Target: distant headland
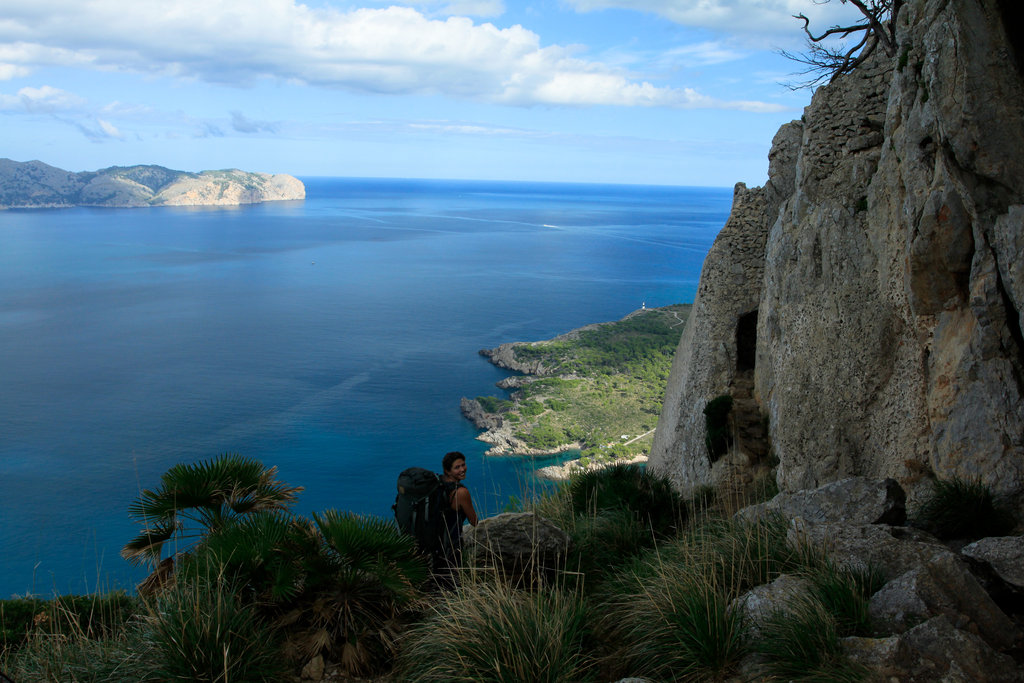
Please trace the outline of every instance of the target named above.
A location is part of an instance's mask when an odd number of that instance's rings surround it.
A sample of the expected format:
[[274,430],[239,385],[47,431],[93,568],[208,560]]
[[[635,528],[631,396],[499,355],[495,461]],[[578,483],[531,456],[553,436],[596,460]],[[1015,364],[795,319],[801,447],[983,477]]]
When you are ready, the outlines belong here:
[[246,172],[234,169],[197,172],[177,171],[154,165],[141,165],[126,167],[111,167],[92,172],[69,172],[38,161],[20,162],[0,158],[0,209],[19,208],[59,208],[77,206],[116,207],[177,206],[224,206],[259,203],[267,201],[305,199],[305,185],[292,175]]

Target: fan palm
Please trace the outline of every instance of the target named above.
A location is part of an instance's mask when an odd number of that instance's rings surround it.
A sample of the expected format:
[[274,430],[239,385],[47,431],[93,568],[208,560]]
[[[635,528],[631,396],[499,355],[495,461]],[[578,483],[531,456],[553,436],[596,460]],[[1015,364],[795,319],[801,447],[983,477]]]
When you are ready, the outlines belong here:
[[205,536],[182,561],[178,574],[196,582],[212,576],[220,577],[230,583],[240,596],[266,604],[285,602],[295,597],[302,587],[309,558],[317,556],[320,551],[320,541],[308,519],[283,511],[260,511],[231,522]]
[[220,530],[229,522],[250,513],[271,510],[287,510],[303,487],[290,487],[276,479],[277,467],[266,467],[254,459],[228,452],[208,461],[173,466],[161,478],[161,486],[155,490],[144,490],[129,507],[129,515],[143,526],[142,532],[123,547],[121,555],[133,563],[149,562],[155,565],[159,564],[165,542],[178,535],[180,540]]
[[401,533],[390,520],[333,510],[312,515],[320,540],[320,552],[307,558],[303,597],[281,621],[293,627],[285,649],[305,659],[328,649],[349,674],[365,674],[394,656],[403,612],[416,607],[421,594],[417,587],[428,577],[428,569],[422,557],[416,552],[413,538]]

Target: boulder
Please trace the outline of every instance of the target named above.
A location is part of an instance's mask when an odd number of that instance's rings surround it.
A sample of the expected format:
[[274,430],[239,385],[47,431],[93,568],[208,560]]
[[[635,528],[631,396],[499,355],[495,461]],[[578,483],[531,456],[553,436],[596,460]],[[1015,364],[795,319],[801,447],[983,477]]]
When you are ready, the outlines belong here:
[[852,477],[824,485],[814,490],[791,493],[780,493],[768,502],[745,508],[736,514],[742,519],[753,520],[766,514],[777,513],[789,519],[799,518],[811,523],[833,522],[856,525],[871,524],[901,525],[906,521],[905,492],[894,479],[872,480],[861,477]]
[[531,512],[519,513],[503,513],[483,520],[463,534],[464,549],[475,566],[493,568],[515,581],[529,581],[550,576],[563,565],[571,545],[571,537],[552,522]]
[[875,626],[887,632],[901,633],[935,616],[944,615],[955,627],[968,630],[979,635],[997,650],[1013,647],[1018,632],[1013,622],[1000,609],[969,571],[962,560],[951,554],[937,553],[924,563],[889,582],[870,598],[870,615]]
[[762,627],[772,615],[781,611],[786,611],[811,589],[806,578],[789,575],[782,575],[770,583],[755,587],[738,598],[730,608],[742,610],[745,618],[745,623],[749,626],[751,637],[756,638],[760,633]]
[[1018,683],[1024,680],[1024,676],[1012,658],[993,649],[980,637],[972,633],[956,628],[946,616],[937,616],[902,634],[883,638],[864,638],[852,637],[843,639],[844,652],[849,659],[869,671],[868,681],[909,683],[960,682],[973,681],[993,683]]
[[1024,536],[1009,536],[1005,537],[993,537],[982,539],[966,546],[961,550],[961,554],[973,560],[987,564],[999,578],[1017,589],[1024,589]]
[[935,539],[925,534],[904,528],[879,525],[810,524],[798,519],[792,521],[786,540],[795,547],[810,546],[827,552],[830,558],[839,565],[856,570],[865,570],[872,568],[880,572],[885,579],[891,580],[927,562],[936,555],[952,555],[951,551]]

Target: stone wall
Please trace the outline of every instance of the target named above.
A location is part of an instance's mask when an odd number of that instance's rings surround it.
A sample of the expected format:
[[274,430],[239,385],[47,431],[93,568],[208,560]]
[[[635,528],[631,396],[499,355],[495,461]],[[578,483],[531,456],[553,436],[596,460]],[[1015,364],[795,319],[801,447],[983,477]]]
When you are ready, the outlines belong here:
[[880,57],[816,92],[800,123],[783,126],[773,145],[768,184],[752,191],[738,185],[732,215],[705,261],[698,293],[672,372],[649,466],[670,476],[685,491],[718,479],[704,445],[703,408],[712,397],[735,390],[736,324],[741,314],[758,310],[754,395],[768,419],[782,490],[807,489],[849,476],[895,477],[912,493],[923,475],[978,477],[1001,493],[1024,490],[1024,337],[1021,333],[1024,304],[1024,90],[999,0],[912,0],[899,15],[897,58]]

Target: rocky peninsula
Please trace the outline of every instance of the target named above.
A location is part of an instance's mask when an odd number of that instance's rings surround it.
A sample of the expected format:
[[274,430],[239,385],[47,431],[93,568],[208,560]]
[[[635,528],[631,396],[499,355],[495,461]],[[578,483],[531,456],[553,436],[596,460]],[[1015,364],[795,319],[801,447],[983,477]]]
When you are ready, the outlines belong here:
[[126,167],[111,167],[92,172],[69,172],[38,161],[20,162],[0,158],[0,209],[61,208],[76,206],[115,207],[121,208],[155,206],[231,206],[283,200],[305,199],[305,185],[292,175],[249,172],[234,169],[197,172],[177,171],[154,165],[141,165]]
[[579,467],[614,460],[645,457],[661,405],[660,390],[666,380],[674,351],[690,308],[687,304],[657,308],[642,308],[617,321],[588,325],[544,341],[507,343],[479,352],[497,366],[520,373],[501,380],[496,386],[513,391],[508,399],[491,396],[461,399],[463,415],[484,431],[478,438],[492,445],[488,455],[546,455],[577,449],[583,451]]

